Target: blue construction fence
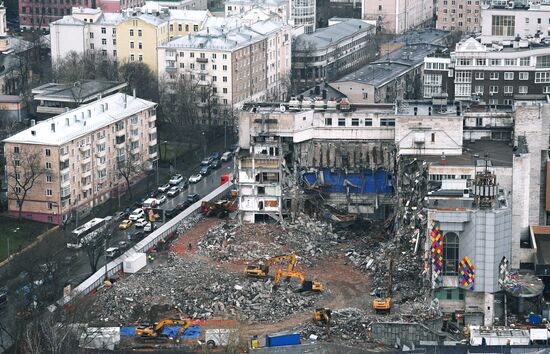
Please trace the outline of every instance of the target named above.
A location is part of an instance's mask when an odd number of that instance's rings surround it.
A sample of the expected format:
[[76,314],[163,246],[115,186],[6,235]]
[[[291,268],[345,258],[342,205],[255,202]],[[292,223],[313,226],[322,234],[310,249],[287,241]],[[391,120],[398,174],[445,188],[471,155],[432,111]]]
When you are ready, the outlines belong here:
[[363,169],[351,172],[341,169],[333,169],[325,168],[315,172],[304,172],[303,175],[304,182],[309,185],[317,185],[322,192],[333,193],[346,193],[349,188],[349,193],[393,193],[394,189],[392,179],[392,175],[383,170]]
[[[201,326],[191,326],[182,332],[179,338],[184,339],[199,339],[201,331]],[[136,331],[137,327],[135,326],[120,327],[120,337],[136,337]],[[171,338],[175,338],[178,332],[181,327],[179,326],[167,326],[163,328],[162,333],[164,335]]]

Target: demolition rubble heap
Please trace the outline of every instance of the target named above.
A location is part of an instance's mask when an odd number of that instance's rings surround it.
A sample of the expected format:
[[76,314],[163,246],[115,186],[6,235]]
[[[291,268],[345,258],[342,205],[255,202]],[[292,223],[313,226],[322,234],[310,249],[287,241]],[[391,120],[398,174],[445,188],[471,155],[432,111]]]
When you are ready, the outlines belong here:
[[300,257],[299,264],[307,266],[315,266],[320,258],[334,255],[334,246],[344,241],[346,237],[333,232],[330,224],[314,220],[305,215],[301,215],[293,222],[283,226],[268,224],[247,224],[241,225],[225,223],[214,227],[199,241],[199,248],[201,253],[217,261],[228,262],[239,260],[250,262],[271,257],[277,255],[291,253]]
[[289,317],[305,308],[312,307],[318,297],[305,297],[286,285],[274,290],[271,281],[247,279],[244,274],[231,273],[206,263],[197,256],[193,259],[186,259],[170,254],[164,263],[152,265],[140,272],[114,283],[111,287],[98,292],[96,302],[90,315],[100,324],[123,325],[146,319],[159,319],[158,306],[180,310],[183,316],[195,319],[207,319],[218,316],[246,319],[249,323],[262,322],[274,322]]
[[368,329],[373,321],[365,312],[355,308],[346,308],[337,310],[332,312],[331,322],[329,328],[327,325],[310,321],[305,323],[294,329],[301,334],[302,338],[308,338],[315,337],[320,341],[330,340],[334,341],[337,337],[339,342],[344,342],[348,344],[358,344],[370,341],[368,334]]
[[[412,315],[422,315],[430,304],[430,285],[423,256],[423,237],[426,233],[425,224],[426,216],[424,203],[427,187],[427,162],[415,159],[402,158],[399,162],[399,173],[398,199],[394,216],[387,220],[384,226],[386,230],[379,230],[375,233],[376,225],[356,235],[364,241],[359,247],[347,250],[346,255],[352,264],[359,269],[372,275],[372,282],[373,290],[380,288],[386,288],[388,280],[388,259],[393,259],[392,279],[393,289],[393,301],[401,304],[411,302],[409,308]],[[431,311],[426,311],[426,315],[420,317],[431,317]]]

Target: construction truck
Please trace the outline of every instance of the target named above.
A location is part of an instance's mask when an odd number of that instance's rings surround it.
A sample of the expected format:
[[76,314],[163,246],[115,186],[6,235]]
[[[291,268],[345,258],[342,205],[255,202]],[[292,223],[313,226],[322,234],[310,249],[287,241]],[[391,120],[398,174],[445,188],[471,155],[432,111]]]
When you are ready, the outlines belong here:
[[168,319],[164,319],[152,325],[147,323],[141,324],[137,327],[135,332],[136,336],[148,338],[152,338],[165,337],[163,333],[163,329],[168,326],[180,326],[180,327],[175,338],[179,338],[180,336],[191,324],[190,320]]
[[392,289],[392,280],[393,260],[394,259],[390,258],[388,268],[388,278],[387,282],[386,289],[378,289],[375,294],[376,298],[373,300],[372,305],[373,309],[378,313],[389,313],[391,309],[392,303],[391,293]]
[[314,321],[320,322],[325,324],[329,324],[331,320],[332,312],[333,311],[327,308],[317,308],[319,309],[315,309],[313,316]]
[[222,218],[226,216],[231,212],[235,210],[235,206],[233,201],[229,200],[220,200],[215,202],[207,201],[203,201],[201,204],[201,209],[202,213],[206,216],[211,216],[215,217]]
[[313,280],[306,280],[304,274],[300,272],[295,271],[291,271],[279,269],[274,280],[273,286],[274,288],[278,287],[279,282],[282,277],[292,278],[296,278],[300,280],[302,287],[296,292],[303,292],[307,291],[320,292],[324,290],[324,286],[321,282]]
[[279,263],[284,261],[288,261],[287,270],[288,271],[292,272],[297,262],[297,259],[295,255],[278,255],[280,256],[275,256],[264,261],[261,261],[255,264],[251,264],[246,267],[244,271],[247,275],[263,278],[269,274],[269,269],[272,264]]

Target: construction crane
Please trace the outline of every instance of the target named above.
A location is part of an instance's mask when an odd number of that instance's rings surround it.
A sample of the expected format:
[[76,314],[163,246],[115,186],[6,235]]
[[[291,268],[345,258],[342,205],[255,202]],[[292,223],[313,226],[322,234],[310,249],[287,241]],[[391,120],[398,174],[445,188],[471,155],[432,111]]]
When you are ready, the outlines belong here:
[[281,277],[285,277],[292,278],[292,277],[297,278],[301,281],[302,287],[297,292],[301,292],[310,291],[319,292],[324,290],[324,285],[320,282],[313,280],[314,281],[309,280],[305,280],[305,277],[303,273],[299,272],[279,269],[274,280],[273,287],[277,287]]
[[392,303],[391,293],[392,289],[392,281],[393,259],[390,257],[388,267],[388,277],[387,282],[386,289],[382,289],[375,294],[376,298],[373,300],[372,305],[373,309],[377,312],[380,313],[384,312],[389,313],[391,309]]
[[177,333],[176,338],[178,338],[192,323],[188,320],[168,319],[164,319],[152,325],[148,324],[142,324],[136,328],[135,332],[136,336],[151,338],[163,337],[165,336],[162,332],[166,326],[181,326]]
[[285,261],[288,261],[287,271],[292,272],[297,262],[297,259],[295,255],[278,255],[280,256],[275,256],[264,261],[254,264],[249,265],[245,268],[244,272],[248,275],[263,278],[268,275],[270,266],[273,264]]

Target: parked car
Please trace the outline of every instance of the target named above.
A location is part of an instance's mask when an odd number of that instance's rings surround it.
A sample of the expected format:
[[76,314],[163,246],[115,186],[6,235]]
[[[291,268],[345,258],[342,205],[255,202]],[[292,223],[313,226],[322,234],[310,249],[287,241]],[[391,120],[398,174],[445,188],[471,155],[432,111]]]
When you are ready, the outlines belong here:
[[147,220],[145,218],[141,218],[136,221],[135,226],[137,228],[142,228],[147,224]]
[[201,161],[201,165],[203,166],[207,166],[211,164],[214,159],[213,160],[212,156],[210,156],[205,158]]
[[232,158],[233,154],[231,151],[226,151],[226,153],[225,151],[221,157],[221,161],[228,161]]
[[118,212],[116,212],[114,216],[114,220],[119,221],[121,221],[128,217],[128,214],[126,212],[120,211]]
[[212,153],[210,157],[212,157],[212,159],[217,160],[215,159],[220,159],[222,155],[222,153],[220,152],[215,152],[213,153]]
[[167,200],[167,199],[166,195],[163,194],[161,195],[156,199],[159,205],[160,205],[164,204]]
[[106,257],[109,258],[114,258],[120,254],[120,249],[117,247],[111,247],[107,248],[105,252],[106,252]]
[[154,198],[160,193],[161,193],[158,189],[153,191],[152,191],[148,193],[147,197],[150,198]]
[[213,161],[211,165],[210,165],[212,169],[217,169],[221,167],[221,161],[218,159],[217,159]]
[[121,249],[125,249],[128,245],[128,242],[126,241],[119,241],[118,243],[118,247]]
[[181,192],[181,188],[176,186],[175,186],[171,188],[170,189],[166,195],[167,197],[172,198],[180,194]]
[[142,208],[136,208],[129,216],[129,220],[135,221],[139,219],[144,217],[145,216],[144,212]]
[[138,241],[142,239],[143,238],[145,234],[144,231],[136,231],[131,233],[127,235],[128,240]]
[[202,175],[200,174],[195,174],[197,175],[193,175],[189,178],[189,182],[192,183],[196,183],[200,182],[201,178],[202,180]]
[[200,200],[200,195],[195,193],[193,194],[189,194],[187,197],[187,201],[191,203],[194,203]]
[[142,206],[144,202],[147,198],[143,197],[145,198],[141,198],[133,204],[135,205],[133,206],[140,207]]
[[201,175],[205,176],[211,173],[211,168],[208,164],[207,166],[202,166],[202,167],[199,172]]
[[182,175],[178,174],[175,175],[170,178],[169,183],[172,186],[179,185],[183,180],[184,179]]
[[132,224],[133,223],[132,220],[123,220],[119,225],[119,229],[124,230],[128,229]]
[[151,232],[156,229],[156,227],[155,223],[147,222],[145,226],[144,227],[144,231],[147,232]]
[[160,193],[164,193],[171,188],[171,186],[168,182],[167,184],[165,184],[157,188],[159,189],[157,189]]

